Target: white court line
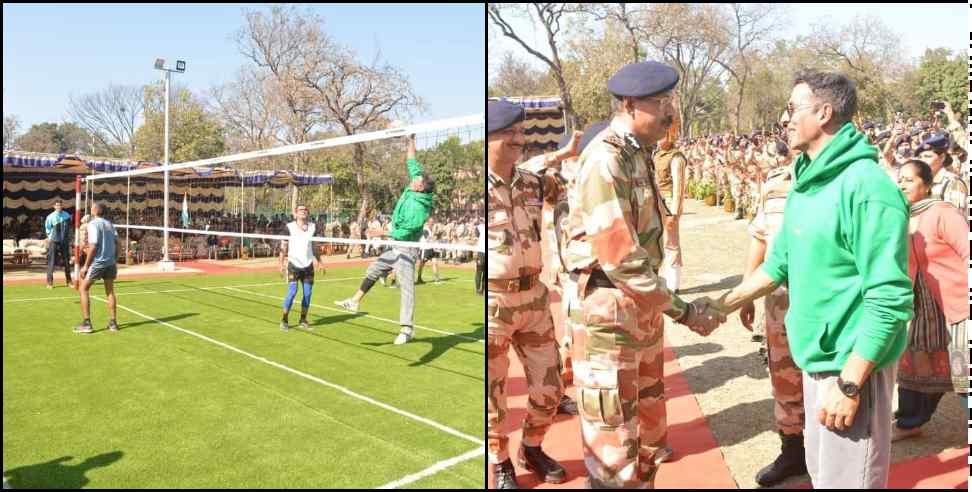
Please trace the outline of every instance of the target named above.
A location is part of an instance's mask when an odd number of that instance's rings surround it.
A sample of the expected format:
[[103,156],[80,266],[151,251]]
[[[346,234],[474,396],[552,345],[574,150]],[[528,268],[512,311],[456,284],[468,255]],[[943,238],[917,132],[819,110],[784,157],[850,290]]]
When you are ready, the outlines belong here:
[[[142,291],[126,293],[122,292],[116,292],[116,296],[124,296],[141,295],[165,293],[184,292],[188,292],[200,290],[212,290],[230,287],[253,287],[260,286],[281,285],[285,284],[281,281],[273,282],[253,284],[244,284],[232,286],[200,287],[189,289],[179,289],[156,291]],[[35,301],[52,300],[78,299],[78,296],[70,297],[53,297],[39,298],[23,299],[3,300],[4,303]],[[358,279],[361,277],[348,277],[350,278],[327,279],[315,281],[318,282],[332,282]]]
[[377,489],[394,489],[432,475],[448,467],[476,457],[485,454],[485,448],[479,448],[465,454],[441,461],[419,472],[407,476],[379,487]]
[[[283,282],[268,282],[270,283],[249,284],[245,284],[229,286],[204,287],[189,289],[180,289],[156,291],[142,291],[126,293],[120,292],[116,292],[116,296],[125,296],[155,294],[163,293],[186,292],[201,290],[211,290],[232,287],[252,287],[276,285],[281,285]],[[23,298],[12,299],[3,301],[4,304],[8,303],[25,302],[55,300],[78,300],[79,296],[72,296],[68,297]],[[362,277],[347,277],[349,278],[326,279],[314,281],[316,282],[331,282],[353,280],[359,279]],[[454,281],[472,282],[472,280],[464,279],[455,279]]]
[[[484,339],[469,337],[451,332],[434,329],[415,324],[412,327],[441,334],[449,335],[486,344]],[[227,289],[246,294],[265,297],[277,300],[281,300],[285,298],[239,289],[232,287],[226,287]],[[345,313],[352,312],[347,310],[318,305],[312,303],[311,306],[323,309]],[[370,318],[387,322],[392,324],[399,325],[399,321],[395,321],[385,318],[365,314],[364,317]]]
[[[437,429],[452,435],[477,444],[481,446],[485,445],[484,441],[439,423],[354,392],[342,386],[324,380],[317,377],[257,355],[253,354],[225,343],[206,336],[151,317],[134,310],[118,304],[117,308],[122,309],[144,318],[169,327],[186,334],[191,335],[219,346],[277,368],[291,373],[311,381],[339,391],[345,394]],[[108,302],[97,295],[91,297],[105,303]]]

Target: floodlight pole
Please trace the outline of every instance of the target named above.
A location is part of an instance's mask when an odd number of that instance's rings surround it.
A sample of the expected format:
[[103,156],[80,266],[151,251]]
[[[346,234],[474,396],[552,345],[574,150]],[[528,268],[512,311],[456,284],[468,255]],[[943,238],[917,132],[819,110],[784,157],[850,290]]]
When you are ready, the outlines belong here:
[[[169,215],[169,170],[166,166],[164,172],[163,222],[163,257],[161,267],[162,271],[171,271],[174,267],[169,257],[168,241]],[[170,70],[164,70],[165,84],[165,109],[164,132],[164,166],[169,165],[169,106],[170,84]]]
[[170,72],[177,72],[181,73],[185,71],[185,62],[180,60],[177,62],[175,70],[164,68],[164,59],[156,59],[154,68],[164,72],[165,94],[164,149],[164,182],[163,205],[163,257],[159,264],[160,271],[174,271],[174,264],[169,257],[168,239],[169,219],[169,171],[168,167],[169,163],[169,111],[170,89]]

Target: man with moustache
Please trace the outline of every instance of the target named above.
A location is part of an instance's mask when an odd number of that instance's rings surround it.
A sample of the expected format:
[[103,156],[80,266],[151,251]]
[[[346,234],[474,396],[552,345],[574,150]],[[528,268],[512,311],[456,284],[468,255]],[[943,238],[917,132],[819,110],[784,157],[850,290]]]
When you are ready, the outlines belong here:
[[658,274],[663,258],[663,205],[654,177],[649,148],[664,137],[673,120],[672,100],[679,75],[672,67],[654,61],[625,65],[609,80],[607,88],[613,95],[614,115],[608,127],[599,133],[580,156],[578,175],[569,196],[569,213],[566,250],[567,267],[577,285],[577,308],[570,307],[569,320],[586,331],[585,344],[574,366],[582,428],[582,438],[589,486],[600,488],[639,488],[652,487],[667,433],[663,379],[663,313],[706,336],[726,319],[703,299],[688,304],[670,291]]
[[521,106],[504,101],[488,101],[487,106],[487,195],[488,199],[487,240],[487,331],[487,360],[488,451],[497,490],[518,488],[514,468],[508,453],[506,380],[509,368],[509,350],[512,344],[524,368],[529,394],[526,415],[523,422],[523,435],[517,462],[520,467],[533,472],[547,483],[561,483],[567,478],[563,467],[543,452],[541,443],[552,422],[563,393],[563,387],[559,371],[557,346],[548,301],[547,287],[538,280],[541,272],[541,211],[544,201],[555,203],[562,190],[558,181],[551,176],[541,176],[514,166],[522,156],[525,139],[523,128],[524,111]]

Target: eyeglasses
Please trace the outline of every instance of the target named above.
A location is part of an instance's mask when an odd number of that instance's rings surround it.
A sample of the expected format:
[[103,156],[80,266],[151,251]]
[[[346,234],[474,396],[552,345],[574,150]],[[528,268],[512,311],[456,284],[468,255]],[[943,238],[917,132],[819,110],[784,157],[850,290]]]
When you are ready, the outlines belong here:
[[652,96],[642,98],[648,100],[658,101],[660,106],[670,105],[668,104],[674,105],[674,102],[677,96],[676,94],[670,94],[662,96]]
[[814,104],[810,104],[802,105],[794,107],[789,103],[784,110],[787,116],[787,119],[792,119],[792,115],[803,108],[817,106]]

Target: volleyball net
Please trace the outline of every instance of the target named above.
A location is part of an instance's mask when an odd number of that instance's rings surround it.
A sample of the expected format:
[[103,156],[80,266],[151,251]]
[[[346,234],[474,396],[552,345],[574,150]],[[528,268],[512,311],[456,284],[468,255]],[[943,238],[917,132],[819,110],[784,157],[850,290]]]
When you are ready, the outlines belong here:
[[[75,256],[80,259],[82,216],[88,215],[94,202],[102,207],[102,215],[117,228],[116,252],[122,262],[141,263],[161,260],[161,266],[174,260],[243,258],[277,255],[281,241],[287,240],[286,224],[294,220],[294,209],[298,204],[308,207],[308,221],[315,223],[314,250],[327,254],[363,254],[389,248],[412,248],[441,251],[464,257],[486,252],[476,234],[481,233],[485,210],[482,203],[481,178],[484,154],[484,114],[479,114],[332,138],[169,165],[118,165],[101,173],[78,177],[75,186]],[[410,189],[407,144],[414,134],[415,155],[424,176],[435,177],[436,189],[426,200],[432,205],[431,219],[415,242],[392,239],[394,209],[399,197]]]

